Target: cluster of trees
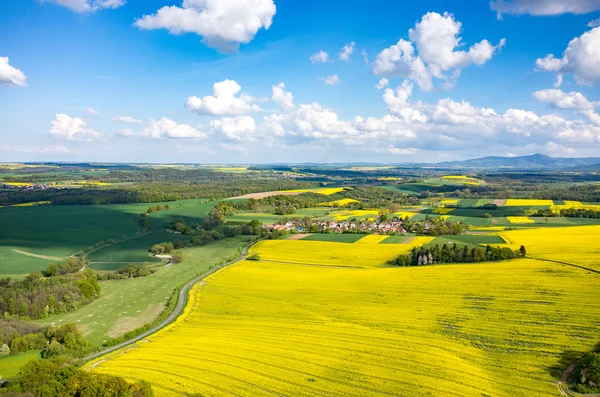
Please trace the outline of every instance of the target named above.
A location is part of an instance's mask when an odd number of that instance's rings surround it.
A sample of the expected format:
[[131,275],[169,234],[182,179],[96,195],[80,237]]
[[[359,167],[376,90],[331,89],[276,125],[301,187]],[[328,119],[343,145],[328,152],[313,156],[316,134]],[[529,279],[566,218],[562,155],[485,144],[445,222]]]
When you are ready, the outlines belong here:
[[[48,264],[43,274],[44,276],[49,277],[60,276],[69,274],[76,273],[85,269],[88,264],[85,259],[78,257],[70,257],[65,261],[61,263],[53,264],[55,263]],[[30,277],[34,277],[31,274]]]
[[600,218],[600,210],[576,208],[571,208],[569,209],[564,209],[560,211],[560,215],[565,217],[580,218]]
[[463,221],[455,222],[448,220],[444,221],[439,218],[433,220],[427,216],[423,222],[411,221],[408,217],[403,220],[403,226],[406,231],[418,234],[422,234],[431,236],[446,235],[458,235],[463,233],[468,230],[468,226]]
[[148,217],[148,213],[141,213],[139,216],[138,221],[137,221],[139,225],[143,227],[146,231],[151,231],[152,229],[152,225],[149,220]]
[[[98,297],[101,290],[96,273],[90,270],[80,271],[71,274],[61,275],[54,273],[55,267],[49,265],[50,272],[46,271],[47,277],[40,272],[34,272],[21,281],[14,281],[9,278],[0,279],[0,313],[4,313],[4,317],[16,316],[34,319],[46,318],[52,314],[65,312],[74,310]],[[57,269],[62,269],[61,265],[57,265]]]
[[0,395],[29,397],[30,396],[53,396],[76,397],[99,396],[142,397],[153,397],[153,390],[147,382],[130,383],[122,378],[110,375],[101,374],[91,371],[85,371],[75,366],[69,358],[61,356],[46,360],[38,360],[30,362],[23,366],[15,379],[4,383],[0,389]]
[[120,275],[126,276],[126,278],[137,278],[149,276],[153,273],[146,264],[129,264],[122,267],[116,273]]
[[42,357],[47,358],[62,355],[67,355],[73,357],[79,357],[90,352],[92,347],[74,324],[66,324],[59,327],[49,326],[44,326],[34,323],[17,319],[11,319],[7,320],[0,320],[0,340],[2,354],[17,354],[32,350],[42,350]]
[[536,217],[555,217],[559,216],[573,218],[592,218],[596,219],[600,218],[600,210],[581,208],[570,208],[566,209],[562,209],[559,213],[554,212],[550,209],[543,209],[539,210],[531,216]]
[[596,352],[588,353],[582,358],[579,370],[579,378],[576,387],[576,391],[580,393],[592,394],[593,393],[600,393],[600,348],[598,348]]
[[165,204],[164,206],[158,205],[154,206],[150,206],[146,212],[148,213],[146,214],[150,214],[154,212],[157,212],[170,209],[171,208],[169,204]]
[[490,261],[498,261],[512,259],[526,256],[526,248],[522,245],[519,250],[514,251],[506,247],[496,247],[486,246],[486,248],[474,247],[470,249],[466,246],[460,247],[454,243],[450,249],[446,243],[441,248],[437,245],[429,248],[422,246],[420,248],[414,247],[410,253],[396,257],[386,263],[390,266],[417,266],[441,263],[466,263]]

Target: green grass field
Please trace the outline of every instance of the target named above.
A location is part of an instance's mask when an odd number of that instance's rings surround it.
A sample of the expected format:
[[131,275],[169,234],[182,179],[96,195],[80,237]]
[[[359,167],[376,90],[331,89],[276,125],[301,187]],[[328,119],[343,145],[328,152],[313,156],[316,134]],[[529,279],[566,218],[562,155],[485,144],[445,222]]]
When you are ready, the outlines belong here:
[[37,359],[41,358],[40,354],[41,350],[34,350],[23,353],[9,356],[8,357],[0,358],[0,379],[3,380],[9,379],[17,375],[21,367],[28,362]]
[[317,233],[307,236],[301,240],[322,241],[336,242],[349,243],[353,243],[365,237],[365,234],[353,234],[331,233]]
[[411,239],[415,236],[413,235],[399,235],[395,236],[390,236],[384,240],[379,243],[380,244],[402,244],[406,242],[407,240]]
[[85,306],[73,312],[53,316],[46,320],[38,321],[47,324],[51,323],[57,325],[69,323],[74,323],[80,328],[91,342],[98,345],[110,337],[118,337],[124,333],[137,328],[153,320],[160,314],[167,300],[171,297],[173,289],[185,283],[196,275],[205,271],[212,265],[220,263],[237,256],[242,247],[247,244],[248,237],[238,237],[224,240],[203,246],[188,248],[181,251],[184,255],[184,259],[181,263],[160,267],[157,272],[150,276],[136,279],[114,280],[101,282],[102,291],[100,298]]

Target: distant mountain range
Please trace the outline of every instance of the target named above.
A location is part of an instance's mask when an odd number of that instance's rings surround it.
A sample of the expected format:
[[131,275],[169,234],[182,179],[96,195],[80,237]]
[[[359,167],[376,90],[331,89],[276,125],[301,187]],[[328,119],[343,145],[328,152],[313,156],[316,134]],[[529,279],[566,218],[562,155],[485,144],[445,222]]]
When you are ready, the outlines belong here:
[[455,161],[443,162],[432,164],[430,166],[442,168],[468,168],[491,169],[539,170],[558,170],[556,169],[591,171],[600,170],[600,158],[570,158],[552,157],[541,154],[532,154],[534,155],[510,157],[491,156],[461,161]]

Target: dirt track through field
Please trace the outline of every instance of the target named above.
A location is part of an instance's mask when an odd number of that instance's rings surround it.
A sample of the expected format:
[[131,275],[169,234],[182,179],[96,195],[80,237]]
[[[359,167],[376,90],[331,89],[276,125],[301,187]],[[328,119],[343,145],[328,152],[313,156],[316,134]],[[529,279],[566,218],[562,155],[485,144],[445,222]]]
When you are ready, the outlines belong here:
[[42,255],[35,254],[24,251],[17,249],[13,249],[14,252],[25,255],[31,257],[32,257],[54,261],[62,261],[62,258],[50,256]]

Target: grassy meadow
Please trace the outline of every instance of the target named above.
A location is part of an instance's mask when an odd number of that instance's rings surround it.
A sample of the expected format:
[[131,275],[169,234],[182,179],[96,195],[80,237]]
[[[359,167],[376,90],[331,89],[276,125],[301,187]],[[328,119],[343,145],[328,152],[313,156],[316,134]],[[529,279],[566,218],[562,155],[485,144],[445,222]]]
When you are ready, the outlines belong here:
[[248,242],[248,237],[239,237],[226,239],[203,246],[194,247],[183,250],[184,259],[181,263],[159,267],[155,273],[149,276],[135,279],[101,281],[102,293],[98,299],[72,312],[57,315],[39,322],[58,325],[69,323],[75,323],[93,344],[100,345],[102,341],[112,337],[117,337],[154,320],[160,314],[175,288],[185,283],[197,275],[206,271],[211,266],[236,257],[241,250]]

